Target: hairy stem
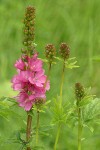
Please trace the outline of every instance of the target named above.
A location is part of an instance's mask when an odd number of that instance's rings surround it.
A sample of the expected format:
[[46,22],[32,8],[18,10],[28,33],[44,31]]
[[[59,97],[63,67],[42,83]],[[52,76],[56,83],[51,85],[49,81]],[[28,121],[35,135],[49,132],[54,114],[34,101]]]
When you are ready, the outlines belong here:
[[[27,114],[27,123],[26,136],[26,141],[29,142],[30,141],[31,133],[32,120],[32,116],[28,113]],[[26,150],[31,150],[30,146],[27,146]]]
[[37,109],[37,120],[36,133],[36,147],[38,144],[38,138],[39,126],[39,111]]
[[54,150],[58,149],[57,148],[57,146],[60,134],[61,126],[59,124],[56,137],[54,148]]
[[78,108],[78,150],[81,150],[81,139],[82,133],[82,129],[81,116],[81,108]]
[[61,79],[60,92],[60,103],[62,107],[62,94],[63,88],[64,78],[65,66],[65,60],[63,64],[62,75]]

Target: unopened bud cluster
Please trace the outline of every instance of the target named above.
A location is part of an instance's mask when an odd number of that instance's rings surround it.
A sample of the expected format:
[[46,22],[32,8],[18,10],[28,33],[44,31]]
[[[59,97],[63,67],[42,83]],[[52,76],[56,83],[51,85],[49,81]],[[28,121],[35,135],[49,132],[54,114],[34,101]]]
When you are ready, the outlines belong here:
[[64,60],[67,60],[69,58],[70,52],[69,46],[65,43],[61,43],[59,52],[61,56]]
[[27,52],[28,50],[31,54],[31,50],[32,52],[34,48],[33,42],[34,38],[34,26],[35,12],[35,8],[31,6],[28,6],[26,9],[25,17],[24,22],[24,41],[23,42],[24,46],[28,47],[27,48]]
[[83,97],[84,99],[85,94],[84,87],[80,84],[82,83],[76,83],[75,86],[75,92],[76,98],[79,102]]
[[41,108],[41,106],[45,103],[45,99],[41,98],[36,98],[35,101],[35,106],[36,104],[37,108]]
[[56,53],[56,50],[53,44],[47,44],[45,48],[45,55],[47,59],[51,62],[52,62]]

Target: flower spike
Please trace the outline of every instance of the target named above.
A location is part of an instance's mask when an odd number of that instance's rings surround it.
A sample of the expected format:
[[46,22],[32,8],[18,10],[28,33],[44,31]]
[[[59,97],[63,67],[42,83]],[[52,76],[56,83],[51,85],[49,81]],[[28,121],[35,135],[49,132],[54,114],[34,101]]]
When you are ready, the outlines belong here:
[[68,59],[70,54],[70,50],[69,46],[65,43],[61,43],[60,47],[60,51],[59,52],[61,56],[64,60],[67,60]]

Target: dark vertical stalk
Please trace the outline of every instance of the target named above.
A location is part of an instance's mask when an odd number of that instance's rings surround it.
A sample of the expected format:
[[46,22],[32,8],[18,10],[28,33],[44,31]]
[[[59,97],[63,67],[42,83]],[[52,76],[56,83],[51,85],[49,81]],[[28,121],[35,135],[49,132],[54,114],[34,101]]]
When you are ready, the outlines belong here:
[[[26,141],[29,142],[30,141],[31,133],[32,120],[32,116],[28,113],[27,114],[27,123],[26,136]],[[30,146],[28,145],[26,149],[27,150],[31,150]]]

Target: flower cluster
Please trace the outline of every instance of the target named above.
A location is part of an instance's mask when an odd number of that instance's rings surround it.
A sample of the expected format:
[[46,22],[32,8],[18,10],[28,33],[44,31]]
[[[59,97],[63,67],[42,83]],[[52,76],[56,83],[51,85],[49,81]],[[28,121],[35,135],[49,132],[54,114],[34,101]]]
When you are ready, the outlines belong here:
[[50,61],[48,62],[52,62],[56,53],[56,50],[53,44],[47,44],[45,48],[45,54],[46,58]]
[[69,46],[65,43],[61,43],[60,48],[60,52],[59,50],[61,57],[65,60],[67,60],[68,59],[70,54],[70,50]]
[[33,54],[34,46],[34,45],[33,41],[35,37],[33,36],[35,35],[34,31],[35,17],[35,8],[31,6],[28,6],[26,9],[24,21],[24,25],[23,29],[24,33],[24,38],[23,43],[26,48],[22,49],[22,52],[27,54],[31,53],[29,54]]
[[49,90],[50,86],[49,82],[48,80],[44,89],[44,86],[47,76],[44,74],[45,72],[42,67],[42,61],[38,58],[38,54],[36,53],[31,57],[23,55],[22,58],[17,61],[16,60],[15,66],[17,69],[18,74],[13,77],[12,81],[13,85],[12,86],[14,90],[19,91],[19,93],[17,97],[16,97],[19,104],[19,106],[23,107],[26,111],[29,111],[32,107],[35,102],[36,101],[40,99],[41,101],[41,99],[45,100],[46,99],[46,95],[45,95],[47,90]]
[[80,101],[85,95],[84,87],[80,84],[82,83],[76,83],[75,86],[75,93],[77,101]]

